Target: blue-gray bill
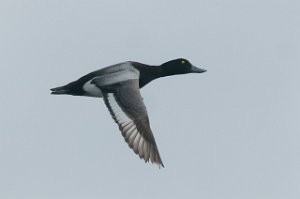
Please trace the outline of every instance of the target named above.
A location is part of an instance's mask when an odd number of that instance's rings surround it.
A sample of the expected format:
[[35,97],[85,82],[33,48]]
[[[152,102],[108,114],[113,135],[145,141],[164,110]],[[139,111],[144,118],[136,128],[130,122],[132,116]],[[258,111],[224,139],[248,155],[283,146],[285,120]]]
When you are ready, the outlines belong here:
[[194,73],[202,73],[207,71],[207,70],[199,68],[193,65],[191,67],[191,72]]

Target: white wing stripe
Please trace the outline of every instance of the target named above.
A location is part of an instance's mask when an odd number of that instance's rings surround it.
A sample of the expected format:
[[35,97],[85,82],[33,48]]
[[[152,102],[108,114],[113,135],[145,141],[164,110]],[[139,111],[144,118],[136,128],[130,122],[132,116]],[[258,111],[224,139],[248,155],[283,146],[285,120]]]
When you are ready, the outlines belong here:
[[134,146],[134,151],[138,151],[138,148],[141,137],[142,137],[140,133],[136,136],[136,137],[133,144],[134,145],[133,148]]
[[138,132],[138,131],[135,124],[134,123],[123,111],[117,102],[113,93],[108,93],[107,96],[108,101],[112,111],[117,123],[121,126],[122,130],[124,133],[125,138],[128,138],[128,141],[132,146],[135,152],[140,153],[141,156],[143,152],[143,148],[142,145],[144,141],[140,132]]
[[118,123],[118,124],[129,123],[133,121],[123,112],[123,111],[120,107],[115,99],[114,95],[112,94],[114,93],[108,93],[108,94],[107,98],[111,108]]
[[134,129],[134,130],[129,137],[128,140],[129,143],[132,144],[134,140],[138,134],[138,133],[137,129]]
[[[136,121],[127,116],[126,112],[124,112],[117,101],[114,93],[105,93],[104,97],[105,102],[109,109],[113,118],[118,125],[122,133],[122,134],[126,141],[136,154],[137,154],[147,162],[149,161],[157,163],[162,165],[163,166],[158,153],[155,143],[156,142],[152,143],[144,137],[143,138],[145,129],[137,129]],[[142,121],[137,121],[140,122]]]
[[133,129],[137,128],[136,127],[133,123],[132,125],[129,125],[125,127],[123,127],[123,129],[126,135],[131,133]]
[[145,142],[145,140],[143,138],[142,136],[138,145],[138,150],[142,152],[141,154],[144,154],[143,147],[143,146]]

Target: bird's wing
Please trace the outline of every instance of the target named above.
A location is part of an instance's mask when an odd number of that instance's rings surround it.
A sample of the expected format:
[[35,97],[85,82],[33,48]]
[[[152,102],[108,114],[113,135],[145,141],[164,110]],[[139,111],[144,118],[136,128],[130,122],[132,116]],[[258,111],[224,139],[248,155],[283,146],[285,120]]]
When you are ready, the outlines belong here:
[[[102,92],[104,101],[111,115],[114,120],[118,125],[121,132],[125,140],[128,144],[139,157],[145,160],[145,162],[151,161],[151,162],[163,167],[164,166],[159,154],[159,153],[153,134],[151,130],[148,116],[147,111],[140,93],[138,79],[132,79],[111,85],[101,86],[98,85]],[[97,78],[93,82],[97,87]]]

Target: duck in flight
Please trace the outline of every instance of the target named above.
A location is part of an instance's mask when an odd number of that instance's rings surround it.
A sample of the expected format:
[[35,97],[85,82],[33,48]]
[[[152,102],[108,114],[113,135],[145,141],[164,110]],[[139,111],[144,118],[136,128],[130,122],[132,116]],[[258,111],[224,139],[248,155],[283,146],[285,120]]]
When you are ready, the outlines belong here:
[[140,89],[153,80],[162,77],[181,74],[194,73],[204,73],[206,70],[198,68],[185,59],[180,58],[169,61],[158,66],[153,66],[131,61],[116,64],[90,73],[64,86],[53,88],[51,89],[52,93],[58,95],[62,94],[78,96],[85,96],[103,98],[106,105],[112,117],[117,124],[125,140],[128,144],[138,156],[146,162],[150,161],[163,167],[165,167],[161,159],[153,134],[151,130],[147,111],[140,93]]

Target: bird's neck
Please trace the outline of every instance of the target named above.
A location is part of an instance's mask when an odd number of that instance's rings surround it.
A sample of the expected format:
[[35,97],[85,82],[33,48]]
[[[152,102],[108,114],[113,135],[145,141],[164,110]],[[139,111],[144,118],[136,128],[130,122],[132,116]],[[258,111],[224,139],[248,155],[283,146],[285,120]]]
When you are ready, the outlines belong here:
[[138,70],[139,68],[140,74],[140,88],[141,88],[152,81],[158,78],[165,77],[165,76],[169,76],[171,74],[167,74],[164,70],[162,66],[152,66],[146,65],[139,63],[134,63],[134,65]]

